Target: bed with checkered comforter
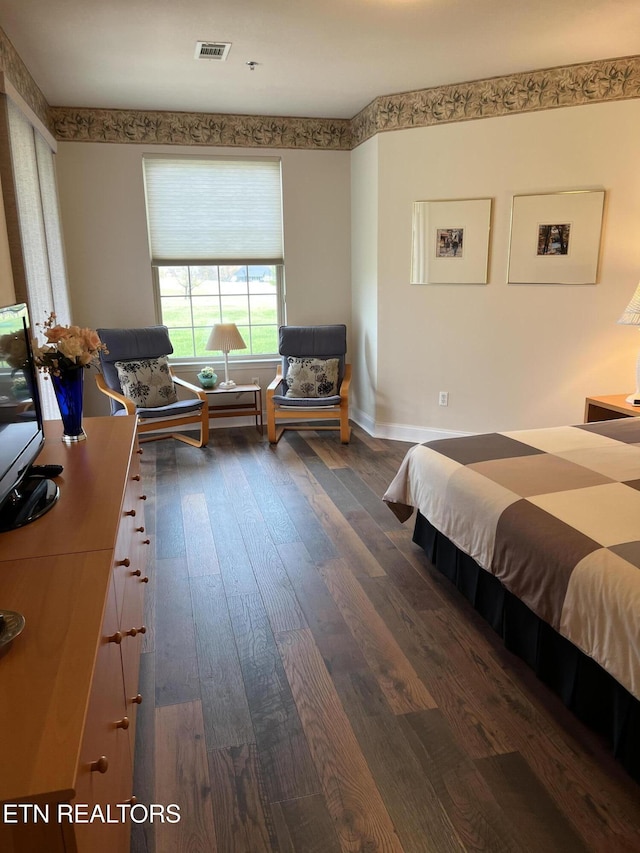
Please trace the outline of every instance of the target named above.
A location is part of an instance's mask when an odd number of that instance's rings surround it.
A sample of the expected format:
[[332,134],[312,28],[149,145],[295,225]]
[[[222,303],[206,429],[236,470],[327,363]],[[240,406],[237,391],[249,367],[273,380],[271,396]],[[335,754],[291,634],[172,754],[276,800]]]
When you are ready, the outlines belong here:
[[441,533],[495,577],[543,620],[599,664],[636,698],[640,699],[640,417],[575,426],[488,434],[432,441],[410,449],[383,499],[403,522],[416,509]]

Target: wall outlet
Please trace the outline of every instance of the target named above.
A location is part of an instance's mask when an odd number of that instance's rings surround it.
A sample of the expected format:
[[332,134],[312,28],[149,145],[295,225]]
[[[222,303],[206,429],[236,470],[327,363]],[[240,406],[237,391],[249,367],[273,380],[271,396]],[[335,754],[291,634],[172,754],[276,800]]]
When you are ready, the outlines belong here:
[[259,386],[260,386],[260,382],[259,377],[252,377],[251,380],[251,384],[253,384]]
[[440,406],[444,406],[444,407],[448,406],[449,398],[449,392],[445,391],[441,391],[439,394],[438,402]]

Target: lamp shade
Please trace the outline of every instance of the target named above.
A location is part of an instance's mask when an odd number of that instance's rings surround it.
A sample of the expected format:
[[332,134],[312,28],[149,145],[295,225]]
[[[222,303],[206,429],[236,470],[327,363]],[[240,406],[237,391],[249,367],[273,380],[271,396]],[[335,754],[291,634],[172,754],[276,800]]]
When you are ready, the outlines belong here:
[[232,350],[245,349],[246,345],[235,323],[227,323],[223,324],[215,324],[213,327],[207,342],[205,349],[209,351],[220,351],[227,353]]
[[638,284],[633,296],[619,320],[617,321],[619,324],[640,325],[640,284]]

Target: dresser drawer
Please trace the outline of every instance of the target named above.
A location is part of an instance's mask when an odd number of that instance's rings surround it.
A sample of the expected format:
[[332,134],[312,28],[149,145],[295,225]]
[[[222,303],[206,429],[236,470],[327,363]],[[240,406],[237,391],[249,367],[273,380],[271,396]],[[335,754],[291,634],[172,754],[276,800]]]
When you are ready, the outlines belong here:
[[111,584],[106,605],[102,634],[97,656],[77,774],[73,804],[80,808],[87,805],[89,814],[94,805],[98,805],[106,813],[110,805],[112,818],[118,819],[118,823],[103,823],[99,820],[88,823],[74,823],[73,834],[79,851],[100,853],[108,851],[124,851],[128,849],[127,835],[130,828],[128,821],[120,822],[117,804],[126,802],[131,796],[132,767],[130,737],[130,721],[127,715],[123,684],[120,646],[123,637],[119,634],[114,584]]

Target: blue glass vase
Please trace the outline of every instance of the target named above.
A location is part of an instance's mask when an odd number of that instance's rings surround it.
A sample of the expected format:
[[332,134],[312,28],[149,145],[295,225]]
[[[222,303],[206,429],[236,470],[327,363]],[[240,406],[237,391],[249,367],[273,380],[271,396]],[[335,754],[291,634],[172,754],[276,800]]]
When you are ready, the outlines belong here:
[[63,424],[63,432],[62,441],[66,443],[75,443],[86,439],[86,435],[82,427],[84,367],[63,370],[59,376],[51,375],[51,379],[56,396]]

